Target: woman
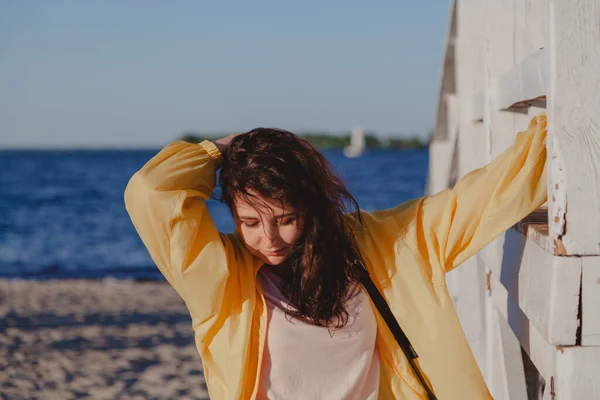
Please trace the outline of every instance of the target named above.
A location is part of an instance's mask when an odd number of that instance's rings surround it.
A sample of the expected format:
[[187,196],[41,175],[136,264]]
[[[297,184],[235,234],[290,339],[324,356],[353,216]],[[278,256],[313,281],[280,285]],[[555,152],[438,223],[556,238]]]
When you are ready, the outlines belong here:
[[[360,264],[364,265],[418,353],[417,366],[439,399],[478,399],[491,398],[464,335],[445,283],[446,274],[546,201],[545,152],[546,122],[544,115],[533,119],[527,131],[519,134],[513,146],[483,168],[467,174],[452,189],[401,204],[393,209],[368,213],[357,209],[357,204],[320,154],[304,141],[285,131],[262,129],[197,145],[177,141],[167,146],[132,177],[125,192],[125,205],[139,234],[161,272],[187,303],[210,395],[214,399],[425,399],[428,395],[388,327],[359,284]],[[217,232],[205,205],[215,188],[216,170],[223,164],[220,179],[223,201],[229,206],[237,225],[231,235]]]

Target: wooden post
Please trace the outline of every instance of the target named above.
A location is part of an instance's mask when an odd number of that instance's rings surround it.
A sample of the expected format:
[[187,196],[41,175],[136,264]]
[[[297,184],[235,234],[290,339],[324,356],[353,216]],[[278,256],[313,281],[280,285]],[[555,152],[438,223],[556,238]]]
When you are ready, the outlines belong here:
[[549,222],[550,234],[555,241],[557,254],[580,255],[600,255],[600,44],[600,3],[596,0],[550,0],[548,22],[550,81],[548,104],[550,180],[549,191]]
[[[483,72],[485,36],[481,33],[485,31],[482,17],[484,10],[483,3],[479,0],[458,0],[456,9],[457,21],[456,62],[456,85],[460,130],[455,149],[460,155],[456,163],[458,179],[472,170],[487,164],[488,158],[480,149],[485,140],[482,134],[483,124],[473,121],[471,108],[473,96],[483,89],[484,81],[484,70]],[[485,331],[485,274],[476,259],[472,258],[448,275],[449,286],[453,295],[458,316],[479,367],[484,371],[486,364],[486,349],[485,336],[481,334]]]
[[[597,310],[600,296],[600,0],[515,0],[499,1],[455,0],[451,19],[456,32],[453,64],[443,75],[456,77],[453,106],[444,108],[438,123],[445,124],[444,148],[438,146],[440,156],[432,162],[431,180],[438,188],[485,164],[513,143],[516,132],[525,129],[531,118],[545,111],[548,115],[548,208],[535,212],[448,275],[447,284],[467,338],[492,394],[497,399],[527,399],[527,387],[533,391],[543,388],[536,383],[540,377],[545,380],[544,400],[600,398],[600,314]],[[525,381],[524,357],[537,379]],[[454,169],[450,179],[446,166],[450,159]]]

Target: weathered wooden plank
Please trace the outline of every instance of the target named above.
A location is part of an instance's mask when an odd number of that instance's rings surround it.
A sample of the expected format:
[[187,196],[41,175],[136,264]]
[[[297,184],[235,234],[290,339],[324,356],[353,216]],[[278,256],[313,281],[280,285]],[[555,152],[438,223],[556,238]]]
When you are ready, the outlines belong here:
[[457,91],[460,96],[465,96],[465,100],[472,96],[483,88],[484,72],[483,66],[484,62],[484,55],[485,37],[481,34],[485,29],[481,16],[484,10],[482,2],[477,0],[463,0],[457,2],[457,20],[456,57],[461,61],[457,71]]
[[472,121],[471,112],[471,104],[473,96],[484,88],[484,59],[485,37],[482,33],[485,29],[484,22],[481,17],[485,8],[480,0],[462,0],[457,3],[457,31],[456,48],[457,66],[456,76],[457,82],[457,93],[459,97],[460,127],[458,146],[459,152],[462,156],[458,160],[458,179],[472,170],[481,167],[489,162],[487,154],[481,151],[481,146],[485,144],[486,140],[482,135],[482,129],[481,124]]
[[498,327],[501,341],[503,366],[505,381],[505,385],[504,392],[508,395],[504,398],[508,400],[527,400],[527,391],[520,343],[516,336],[510,327],[507,320],[499,316],[498,321]]
[[484,133],[488,141],[487,151],[491,160],[512,145],[514,139],[515,125],[514,113],[508,113],[501,111],[501,107],[497,103],[496,95],[494,91],[493,84],[499,77],[511,70],[514,66],[514,50],[515,40],[514,36],[515,24],[514,12],[516,0],[509,0],[500,2],[492,0],[486,0],[486,34],[487,38],[486,55],[486,80],[484,116]]
[[444,57],[444,62],[440,81],[440,85],[438,99],[438,105],[436,121],[436,127],[433,140],[449,140],[449,135],[448,118],[447,95],[456,93],[456,72],[455,61],[456,55],[455,42],[457,26],[456,15],[456,1],[453,1],[451,7],[451,17],[448,32],[446,37],[446,41]]
[[553,257],[553,263],[544,265],[541,254],[549,254],[534,244],[530,244],[526,250],[519,278],[519,304],[535,326],[539,329],[549,343],[559,345],[575,345],[577,340],[579,298],[581,271],[581,262],[578,258]]
[[548,211],[547,207],[543,207],[536,210],[529,215],[514,226],[515,230],[526,236],[528,240],[532,241],[545,250],[550,253],[556,254],[555,251],[555,246],[548,233]]
[[533,242],[527,240],[525,236],[511,228],[505,235],[504,252],[500,277],[492,275],[491,280],[498,280],[507,290],[510,296],[519,306],[530,321],[542,335],[548,343],[556,345],[575,345],[577,341],[579,297],[581,280],[581,259],[573,257],[558,257],[550,253]]
[[486,93],[482,90],[474,95],[472,99],[471,106],[471,118],[473,122],[483,122],[484,120],[485,111]]
[[[600,346],[600,257],[582,257],[583,264],[582,275],[582,296],[581,300],[582,304],[581,327],[581,346]],[[600,365],[597,367],[600,369]]]
[[[484,13],[486,42],[485,49],[485,69],[489,76],[493,78],[501,75],[511,70],[514,64],[514,34],[515,20],[514,16],[516,0],[507,0],[500,2],[493,0],[485,0],[485,15]],[[485,85],[489,84],[489,80]]]
[[505,234],[502,234],[483,249],[479,251],[478,256],[478,262],[482,263],[486,270],[486,275],[489,271],[496,276],[500,276],[502,264],[502,260],[503,250],[504,246]]
[[[473,169],[483,166],[488,160],[477,150],[483,141],[481,125],[473,122],[471,114],[471,104],[474,94],[482,89],[484,80],[483,59],[485,39],[481,33],[485,30],[481,16],[484,7],[479,0],[462,0],[455,2],[455,18],[457,36],[454,42],[456,88],[458,117],[457,122],[457,136],[454,141],[455,149],[453,162],[453,180],[461,177]],[[481,334],[485,326],[484,312],[485,282],[475,260],[471,259],[447,275],[446,280],[460,321],[480,368],[485,371],[486,356],[485,339]],[[473,302],[478,303],[476,307],[471,306]]]
[[426,194],[431,195],[447,188],[450,174],[450,167],[453,149],[452,142],[449,140],[438,140],[440,139],[431,141],[429,148],[428,174],[426,186]]
[[443,136],[447,139],[434,138],[431,142],[429,148],[428,174],[426,186],[426,194],[431,195],[448,188],[451,180],[451,174],[456,172],[452,170],[452,162],[456,149],[456,137],[458,128],[459,118],[457,107],[458,100],[456,95],[450,94],[444,95],[443,107],[446,108],[444,115],[445,120],[443,128],[448,130]]
[[491,280],[491,296],[494,305],[503,318],[508,321],[509,325],[515,334],[524,349],[542,376],[547,377],[554,375],[555,371],[555,360],[556,346],[549,344],[540,333],[533,324],[531,324],[527,317],[508,293],[505,287],[498,280]]
[[498,272],[498,276],[501,269],[502,249],[504,241],[504,235],[501,235],[474,256],[481,270],[485,275],[484,317],[485,330],[480,333],[485,343],[486,364],[482,371],[490,390],[495,398],[503,398],[499,395],[504,392],[504,378],[500,379],[504,374],[502,366],[499,362],[501,349],[499,347],[501,343],[497,319],[498,313],[493,303],[489,283],[489,279],[492,273]]
[[491,85],[491,91],[495,99],[494,103],[498,109],[526,113],[529,106],[545,107],[546,103],[546,96],[548,89],[549,73],[547,63],[547,59],[548,55],[546,49],[540,49],[529,56],[520,63],[514,66],[511,70],[495,79]]
[[506,390],[504,369],[500,360],[502,360],[502,344],[499,331],[498,320],[502,318],[491,301],[488,301],[488,309],[486,315],[486,368],[482,370],[489,390],[492,395],[495,399],[502,399],[506,397]]
[[600,176],[600,74],[600,48],[598,42],[600,35],[600,3],[595,0],[549,0],[549,34],[548,43],[550,74],[549,103],[549,132],[551,137],[550,170],[551,185],[549,189],[550,234],[554,239],[561,238],[567,255],[600,255]]
[[581,347],[577,346],[561,348],[556,354],[556,372],[555,385],[556,399],[571,399],[575,400],[584,399],[600,399],[600,347]]
[[528,117],[529,119],[547,112],[545,107],[531,106],[530,106],[528,110]]
[[488,361],[486,377],[486,382],[491,393],[494,399],[500,400],[509,399],[509,393],[506,366],[504,356],[503,342],[500,330],[500,321],[506,322],[496,309],[492,307],[489,311],[488,319],[490,324],[489,326],[487,347],[488,355]]
[[538,50],[545,47],[546,31],[546,14],[547,0],[520,0],[515,2],[515,11],[514,15],[515,21],[514,48],[515,64],[521,63],[526,58]]
[[485,300],[487,293],[485,286],[485,274],[482,267],[477,261],[477,255],[465,262],[458,268],[449,273],[447,278],[449,291],[453,297],[456,311],[466,336],[480,369],[484,369],[486,364],[486,348],[485,337],[482,333],[485,329]]

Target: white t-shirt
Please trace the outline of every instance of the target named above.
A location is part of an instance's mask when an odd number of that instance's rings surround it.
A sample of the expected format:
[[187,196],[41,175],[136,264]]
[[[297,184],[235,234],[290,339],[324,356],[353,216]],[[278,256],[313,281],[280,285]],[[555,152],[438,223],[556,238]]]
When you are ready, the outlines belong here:
[[261,372],[258,399],[281,400],[312,399],[341,400],[376,400],[378,395],[380,365],[376,342],[377,327],[374,313],[368,295],[361,286],[357,286],[347,301],[346,308],[349,314],[347,325],[340,330],[335,331],[286,316],[287,300],[279,288],[280,279],[267,268],[263,266],[257,275],[264,293],[268,310],[268,327]]

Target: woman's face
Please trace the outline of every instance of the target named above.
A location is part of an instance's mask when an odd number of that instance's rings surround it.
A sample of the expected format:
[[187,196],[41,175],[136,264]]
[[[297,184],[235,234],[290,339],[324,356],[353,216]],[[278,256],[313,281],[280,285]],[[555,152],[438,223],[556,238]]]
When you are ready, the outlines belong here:
[[251,192],[261,205],[266,205],[267,207],[256,208],[240,198],[235,198],[233,214],[238,229],[241,233],[246,246],[251,253],[266,263],[272,265],[278,265],[284,262],[292,250],[293,246],[302,234],[302,225],[297,210],[288,205],[278,203]]

